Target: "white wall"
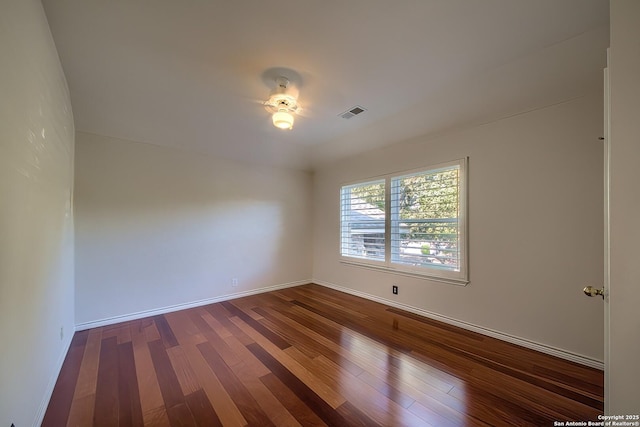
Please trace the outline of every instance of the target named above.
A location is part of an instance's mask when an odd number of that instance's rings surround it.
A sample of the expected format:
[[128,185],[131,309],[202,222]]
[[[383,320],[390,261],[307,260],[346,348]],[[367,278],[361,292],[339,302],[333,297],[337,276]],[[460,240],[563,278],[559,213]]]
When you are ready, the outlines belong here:
[[638,313],[640,305],[640,228],[637,223],[640,216],[640,168],[638,163],[640,158],[640,3],[636,0],[611,0],[610,88],[611,124],[610,134],[611,148],[611,178],[610,209],[611,221],[610,324],[609,397],[609,412],[613,415],[640,413],[640,393],[637,388],[640,383],[640,317]]
[[[313,277],[315,281],[387,299],[419,309],[600,361],[603,357],[603,303],[582,295],[582,288],[587,284],[601,284],[603,270],[603,150],[598,137],[602,136],[602,93],[596,90],[591,95],[558,105],[428,140],[418,139],[382,149],[319,169],[314,183],[315,241]],[[339,258],[339,189],[342,183],[457,159],[469,155],[470,271],[471,283],[465,287],[423,280],[341,264]],[[399,296],[391,295],[391,284],[399,284]]]
[[[148,310],[155,310],[298,281],[309,282],[311,275],[311,175],[303,172],[253,167],[217,158],[186,153],[182,151],[77,132],[75,209],[76,219],[76,319],[80,327],[92,326],[97,321],[139,314]],[[238,287],[232,287],[232,278],[238,278]]]
[[42,417],[74,330],[74,294],[72,190],[73,186],[74,128],[68,89],[40,0],[9,0],[1,3],[0,19],[0,172],[0,425],[21,427],[38,424]]

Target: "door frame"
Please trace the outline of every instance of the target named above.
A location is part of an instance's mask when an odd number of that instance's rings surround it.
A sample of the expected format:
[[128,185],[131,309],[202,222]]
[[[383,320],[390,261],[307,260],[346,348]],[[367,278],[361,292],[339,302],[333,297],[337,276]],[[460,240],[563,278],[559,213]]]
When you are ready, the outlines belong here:
[[604,275],[603,279],[604,301],[604,407],[604,411],[605,415],[610,415],[609,410],[609,395],[610,391],[609,376],[610,350],[610,307],[609,303],[610,283],[610,153],[610,96],[609,49],[607,49],[607,66],[604,70],[604,136],[603,143],[604,157],[604,225]]

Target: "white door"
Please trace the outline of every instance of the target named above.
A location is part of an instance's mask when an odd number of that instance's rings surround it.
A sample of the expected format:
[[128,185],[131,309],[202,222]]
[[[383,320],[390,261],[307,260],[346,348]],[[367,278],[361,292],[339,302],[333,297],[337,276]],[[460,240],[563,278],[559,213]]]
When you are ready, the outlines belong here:
[[609,383],[610,343],[610,313],[609,296],[610,274],[610,202],[609,198],[610,190],[610,123],[609,72],[608,67],[604,69],[604,135],[603,139],[604,161],[604,270],[603,285],[602,289],[597,289],[591,286],[585,287],[584,292],[588,295],[594,297],[601,296],[604,301],[604,406],[605,414],[609,415],[609,394],[610,390]]
[[[603,280],[604,302],[604,406],[605,415],[610,415],[609,406],[609,362],[610,358],[609,325],[610,310],[609,301],[610,269],[610,211],[609,213],[610,172],[610,93],[609,70],[607,66],[604,71],[604,178],[604,276]],[[607,49],[607,64],[609,64],[609,49]]]

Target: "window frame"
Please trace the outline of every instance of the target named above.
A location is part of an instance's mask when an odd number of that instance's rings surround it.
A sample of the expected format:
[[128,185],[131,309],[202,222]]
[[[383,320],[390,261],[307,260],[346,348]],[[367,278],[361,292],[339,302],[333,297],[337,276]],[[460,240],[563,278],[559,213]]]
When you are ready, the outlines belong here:
[[[390,273],[465,286],[469,283],[468,204],[468,157],[460,159],[392,173],[345,183],[340,186],[340,197],[339,208],[340,216],[338,252],[341,263],[361,267],[378,270]],[[391,202],[392,180],[404,178],[410,175],[436,173],[440,170],[446,170],[457,166],[459,170],[458,185],[458,204],[459,270],[442,269],[425,266],[413,266],[392,261],[392,232],[391,227],[392,217]],[[343,254],[343,190],[348,187],[367,184],[383,180],[385,192],[385,236],[385,247],[384,260],[378,260],[356,257]]]

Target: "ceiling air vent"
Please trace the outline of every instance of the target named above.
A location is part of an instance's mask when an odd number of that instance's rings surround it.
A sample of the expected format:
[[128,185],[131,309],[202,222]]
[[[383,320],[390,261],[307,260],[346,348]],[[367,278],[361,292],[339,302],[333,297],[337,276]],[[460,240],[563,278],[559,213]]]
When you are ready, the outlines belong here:
[[340,114],[339,116],[345,119],[349,119],[365,111],[366,111],[366,109],[360,106],[356,106]]

